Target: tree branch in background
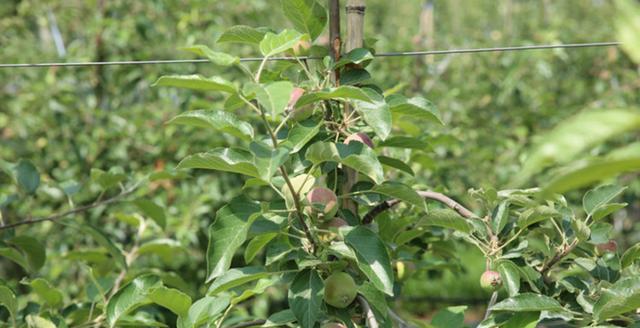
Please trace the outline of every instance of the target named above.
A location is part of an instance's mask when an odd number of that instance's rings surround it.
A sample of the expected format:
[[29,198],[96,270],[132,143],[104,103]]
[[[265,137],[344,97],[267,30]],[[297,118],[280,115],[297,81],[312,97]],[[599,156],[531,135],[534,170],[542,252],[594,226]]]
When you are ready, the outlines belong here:
[[363,310],[363,314],[365,315],[365,319],[369,328],[377,328],[379,327],[374,314],[370,306],[366,300],[365,298],[358,294],[357,299]]
[[[437,201],[456,211],[457,213],[466,218],[470,218],[475,216],[475,214],[465,207],[449,197],[441,193],[430,191],[416,191],[420,196],[426,199],[429,199]],[[372,209],[364,216],[363,220],[363,224],[370,224],[375,218],[378,215],[401,202],[397,199],[392,199],[383,202]]]
[[0,230],[3,230],[17,227],[17,226],[34,224],[43,222],[48,221],[56,221],[70,215],[81,213],[94,208],[101,206],[119,202],[123,200],[123,198],[132,193],[138,188],[139,184],[140,183],[136,183],[133,187],[125,190],[113,197],[105,200],[98,200],[92,203],[78,207],[68,211],[56,214],[46,217],[25,219],[17,222],[6,224],[0,226]]

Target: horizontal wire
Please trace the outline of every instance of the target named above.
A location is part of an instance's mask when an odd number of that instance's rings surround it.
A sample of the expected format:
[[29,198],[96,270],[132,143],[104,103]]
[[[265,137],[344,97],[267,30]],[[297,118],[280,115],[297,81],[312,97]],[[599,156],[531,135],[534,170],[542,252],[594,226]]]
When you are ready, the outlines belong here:
[[[593,42],[591,43],[553,44],[484,48],[451,49],[447,50],[413,51],[376,53],[374,57],[393,57],[416,56],[425,56],[451,54],[480,53],[487,52],[504,52],[533,50],[554,49],[582,48],[593,47],[607,47],[618,46],[622,44],[621,42]],[[0,64],[0,68],[16,68],[71,67],[103,66],[118,65],[145,65],[168,64],[205,63],[211,62],[207,59],[171,59],[169,60],[146,60],[83,62],[61,62]],[[270,57],[266,59],[269,61],[315,60],[323,58],[318,56],[310,56],[292,57],[284,56],[282,57]],[[240,58],[240,62],[258,62],[263,60],[263,57],[247,57]]]

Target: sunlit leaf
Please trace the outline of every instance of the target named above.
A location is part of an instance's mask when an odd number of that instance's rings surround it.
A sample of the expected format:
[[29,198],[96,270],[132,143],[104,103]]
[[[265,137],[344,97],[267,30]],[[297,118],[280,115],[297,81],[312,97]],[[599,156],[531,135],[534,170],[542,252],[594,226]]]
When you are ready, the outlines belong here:
[[630,277],[619,280],[609,288],[603,289],[600,296],[593,309],[594,319],[600,321],[628,312],[634,311],[638,308],[640,308],[640,277]]
[[524,312],[542,311],[565,312],[564,308],[554,299],[548,296],[529,293],[522,293],[499,302],[492,307],[492,311],[501,311]]
[[303,33],[310,35],[312,40],[318,37],[322,32],[328,20],[327,14],[325,8],[320,5],[316,0],[282,0],[282,8],[285,15],[293,25],[295,29]]
[[222,66],[230,66],[239,63],[239,57],[230,55],[225,53],[221,52],[214,51],[204,45],[193,45],[195,46],[185,47],[181,49],[184,50],[189,51],[197,55],[206,57],[213,63]]
[[151,301],[163,307],[168,309],[178,316],[186,316],[188,312],[192,302],[191,298],[186,294],[176,289],[169,288],[162,286],[158,286],[160,287],[155,287],[150,290],[148,296]]
[[107,324],[114,328],[119,318],[141,306],[148,304],[152,302],[149,298],[148,295],[151,289],[161,286],[161,280],[157,276],[149,275],[145,275],[136,278],[132,281],[118,290],[109,300],[106,307],[106,314]]
[[267,30],[263,28],[255,28],[247,26],[242,25],[238,25],[230,28],[225,31],[220,37],[217,42],[228,42],[239,43],[254,44],[256,45],[260,43],[266,34]]
[[153,87],[160,86],[165,86],[182,88],[205,91],[220,91],[228,93],[235,94],[237,91],[236,87],[230,82],[222,78],[218,77],[205,78],[199,75],[170,75],[161,77],[152,85]]
[[308,34],[303,34],[293,30],[286,30],[286,29],[277,34],[267,32],[264,37],[261,41],[259,45],[262,55],[269,57],[288,50],[294,47],[299,41],[303,40],[308,39]]
[[182,160],[178,165],[178,168],[195,168],[215,170],[237,173],[247,175],[253,177],[260,177],[257,169],[254,163],[254,157],[249,151],[237,148],[217,148],[208,152],[191,155]]
[[358,268],[363,272],[376,288],[390,296],[394,296],[393,287],[394,277],[388,252],[384,244],[374,232],[363,226],[358,226],[346,234],[345,239],[346,244],[355,252],[357,260]]
[[254,136],[254,132],[253,128],[249,123],[239,120],[234,114],[227,112],[211,110],[196,110],[194,111],[189,111],[178,115],[171,119],[167,124],[176,124],[192,126],[204,128],[210,128],[231,134],[232,135],[245,140],[251,140]]

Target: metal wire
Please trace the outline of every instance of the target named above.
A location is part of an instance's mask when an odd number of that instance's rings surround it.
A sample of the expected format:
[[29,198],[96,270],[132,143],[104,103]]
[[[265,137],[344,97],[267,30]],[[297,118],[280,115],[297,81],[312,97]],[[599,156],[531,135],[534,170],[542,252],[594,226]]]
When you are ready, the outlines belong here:
[[[486,48],[451,49],[445,50],[414,51],[376,53],[374,57],[393,57],[416,56],[428,56],[450,54],[483,53],[484,52],[503,52],[522,51],[552,49],[586,48],[589,47],[612,47],[621,45],[621,42],[594,42],[590,43],[554,44],[537,45],[513,46]],[[145,60],[86,62],[61,62],[0,64],[0,68],[16,68],[71,67],[103,66],[118,65],[145,65],[168,64],[208,63],[209,59],[172,59],[168,60]],[[285,57],[269,57],[267,61],[291,61],[296,59],[296,57]],[[240,62],[258,62],[263,60],[263,57],[247,57],[240,58]],[[299,60],[313,60],[322,59],[322,57],[314,56],[302,56],[297,58]]]

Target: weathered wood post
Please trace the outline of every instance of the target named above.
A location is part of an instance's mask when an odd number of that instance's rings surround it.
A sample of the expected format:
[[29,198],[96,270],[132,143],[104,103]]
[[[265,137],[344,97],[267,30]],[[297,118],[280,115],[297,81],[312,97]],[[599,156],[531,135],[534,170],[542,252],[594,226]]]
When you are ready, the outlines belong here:
[[[365,0],[347,0],[346,10],[347,32],[345,47],[345,51],[348,52],[354,49],[363,47],[364,16],[366,7]],[[349,192],[357,180],[357,172],[350,168],[344,168],[345,181],[342,187],[343,194]],[[343,210],[349,210],[357,216],[357,204],[349,198],[345,198],[343,204]],[[344,118],[349,117],[353,109],[345,103],[344,110]]]

